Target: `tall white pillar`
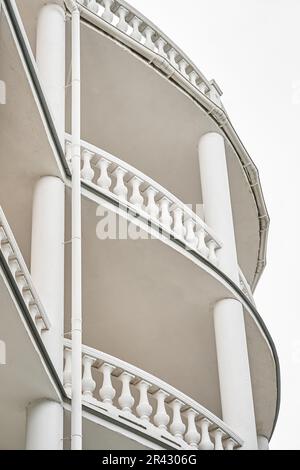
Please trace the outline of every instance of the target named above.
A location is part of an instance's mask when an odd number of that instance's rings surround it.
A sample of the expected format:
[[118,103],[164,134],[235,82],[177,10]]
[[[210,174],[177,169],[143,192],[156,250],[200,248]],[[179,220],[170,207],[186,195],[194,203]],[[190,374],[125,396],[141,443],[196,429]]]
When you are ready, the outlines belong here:
[[[245,442],[243,449],[257,449],[257,443],[255,417],[249,363],[242,304],[238,301],[233,299],[224,299],[217,302],[214,308],[214,321],[222,410],[223,420],[237,432]],[[205,219],[206,223],[213,229],[222,241],[223,247],[218,251],[220,269],[228,275],[235,283],[239,286],[239,274],[229,184],[224,139],[220,134],[211,132],[202,136],[199,142],[199,161]]]
[[262,435],[258,435],[257,437],[258,445],[258,449],[261,450],[269,450],[269,443],[268,438]]
[[61,424],[63,421],[63,408],[61,404],[50,400],[42,399],[29,404],[27,408],[26,425],[26,450],[63,450],[63,428]]
[[41,178],[37,183],[34,192],[32,216],[31,261],[31,271],[32,279],[51,322],[51,329],[43,334],[43,339],[51,359],[60,378],[62,378],[63,368],[63,344],[64,322],[64,231],[65,217],[64,184],[58,177],[47,176]]
[[36,49],[36,61],[39,75],[52,116],[54,120],[59,138],[62,144],[64,143],[65,121],[65,26],[65,11],[63,7],[51,1],[41,8],[38,18],[37,28]]

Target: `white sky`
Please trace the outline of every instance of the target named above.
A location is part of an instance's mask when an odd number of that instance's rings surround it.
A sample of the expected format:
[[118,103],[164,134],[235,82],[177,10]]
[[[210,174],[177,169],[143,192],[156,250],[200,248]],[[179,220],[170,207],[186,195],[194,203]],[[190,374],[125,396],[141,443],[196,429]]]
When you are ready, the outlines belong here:
[[300,416],[300,325],[298,288],[300,289],[298,272],[300,229],[299,215],[300,193],[299,162],[300,142],[300,0],[129,0],[131,4],[142,12],[176,42],[198,66],[208,79],[215,78],[223,91],[223,102],[237,131],[259,170],[264,194],[271,219],[267,257],[268,263],[255,295],[257,306],[275,342],[281,366],[282,396],[279,419],[271,444],[272,449],[300,449],[300,434],[297,422]]

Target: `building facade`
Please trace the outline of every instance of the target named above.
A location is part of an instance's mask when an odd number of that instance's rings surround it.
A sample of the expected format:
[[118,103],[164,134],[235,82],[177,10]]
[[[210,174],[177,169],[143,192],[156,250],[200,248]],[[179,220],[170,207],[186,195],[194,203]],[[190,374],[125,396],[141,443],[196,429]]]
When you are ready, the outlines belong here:
[[0,337],[0,417],[0,449],[153,449],[208,450],[267,449],[277,420],[280,398],[280,374],[276,349],[252,297],[266,262],[266,248],[269,219],[261,188],[258,171],[239,138],[222,103],[220,88],[214,80],[208,80],[182,50],[144,15],[122,0],[2,0],[0,18],[0,139],[1,145],[0,224],[1,298]]

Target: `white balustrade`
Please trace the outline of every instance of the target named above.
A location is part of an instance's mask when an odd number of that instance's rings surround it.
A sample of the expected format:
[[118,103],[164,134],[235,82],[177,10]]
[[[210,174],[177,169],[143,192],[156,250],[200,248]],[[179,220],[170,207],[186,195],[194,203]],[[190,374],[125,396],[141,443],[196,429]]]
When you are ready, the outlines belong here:
[[[175,238],[185,243],[187,249],[194,251],[218,267],[218,261],[217,250],[222,246],[205,223],[192,210],[164,188],[141,172],[125,162],[103,150],[83,141],[81,153],[82,161],[81,177],[84,183],[94,185],[100,192],[109,193],[114,198],[125,204],[137,214],[144,218],[148,218],[158,226],[169,232]],[[70,136],[66,135],[66,147],[70,140]]]
[[129,23],[132,28],[132,31],[130,36],[138,42],[141,42],[143,36],[142,35],[140,31],[141,23],[142,25],[142,20],[136,16],[133,16],[133,17]]
[[93,378],[92,375],[92,367],[95,361],[95,359],[87,355],[84,355],[83,358],[82,362],[83,366],[82,389],[83,396],[86,398],[93,398],[93,393],[96,387],[96,383]]
[[97,167],[98,167],[100,171],[100,175],[97,181],[97,185],[102,189],[109,190],[111,186],[112,181],[110,177],[108,175],[108,169],[110,165],[110,163],[107,159],[103,158],[98,159]]
[[101,366],[101,369],[100,369],[103,374],[103,384],[99,392],[100,396],[104,403],[112,404],[113,400],[115,396],[116,392],[113,386],[112,387],[111,375],[115,367],[109,364],[105,363]]
[[[153,438],[159,439],[168,444],[174,442],[174,448],[201,450],[232,450],[242,445],[241,439],[232,432],[222,421],[196,402],[171,386],[136,367],[102,352],[83,346],[82,351],[83,358],[82,387],[82,395],[83,403],[87,406],[92,405],[106,411],[114,418],[128,425],[137,423]],[[63,379],[66,394],[71,397],[72,376],[71,365],[71,340],[64,339],[64,346],[65,361]]]
[[72,387],[72,353],[70,348],[65,348],[64,351],[64,364],[63,379],[63,383],[65,391],[68,397],[71,397]]
[[117,167],[114,173],[116,177],[116,184],[114,188],[113,187],[113,192],[119,199],[123,201],[124,199],[126,202],[127,198],[128,189],[126,186],[124,182],[124,177],[126,174],[128,172],[121,167]]
[[91,165],[91,161],[94,155],[93,153],[87,150],[83,150],[83,167],[81,171],[81,176],[84,180],[91,181],[93,180],[94,174],[95,173]]
[[122,382],[122,392],[118,400],[118,402],[123,412],[131,412],[131,410],[134,404],[134,399],[131,393],[130,388],[130,382],[134,377],[133,375],[128,373],[129,372],[124,372],[120,375],[120,379]]
[[42,336],[44,332],[50,328],[50,322],[32,282],[31,276],[9,225],[1,208],[0,209],[0,249],[6,262],[11,275],[17,286],[24,303],[37,330]]
[[104,8],[104,10],[101,15],[101,18],[110,23],[113,21],[113,14],[111,10],[111,8],[114,2],[114,0],[102,0],[101,3],[103,4]]
[[200,434],[197,429],[196,425],[195,420],[198,414],[195,410],[191,408],[191,409],[187,410],[186,414],[188,421],[187,432],[185,436],[185,438],[189,445],[194,449],[198,449],[198,444],[200,440]]
[[214,442],[214,450],[224,450],[223,443],[222,438],[223,440],[224,434],[224,433],[221,429],[217,429],[213,432]]
[[199,445],[199,449],[202,450],[213,450],[214,446],[210,437],[209,428],[210,424],[211,424],[209,420],[205,418],[203,418],[200,422],[201,437],[201,441]]
[[155,415],[154,416],[154,422],[156,426],[160,429],[166,429],[170,419],[169,416],[166,411],[165,406],[165,401],[168,396],[168,394],[162,390],[158,390],[155,394],[154,397],[156,398],[157,402],[157,410]]
[[140,192],[140,187],[143,182],[143,180],[135,176],[130,180],[131,189],[132,187],[132,192],[131,196],[129,200],[133,205],[139,209],[143,208],[144,199]]
[[152,407],[149,402],[148,395],[148,391],[151,385],[147,382],[143,380],[138,383],[137,388],[140,394],[140,400],[138,405],[136,409],[137,415],[142,419],[140,420],[150,421],[150,417],[152,413]]
[[[82,4],[92,12],[123,33],[152,51],[162,56],[189,82],[202,93],[219,105],[222,106],[220,99],[218,88],[214,85],[215,82],[210,83],[183,52],[164,34],[143,15],[134,8],[121,0],[116,1],[112,0],[78,0],[78,3]],[[192,70],[187,74],[187,69]]]

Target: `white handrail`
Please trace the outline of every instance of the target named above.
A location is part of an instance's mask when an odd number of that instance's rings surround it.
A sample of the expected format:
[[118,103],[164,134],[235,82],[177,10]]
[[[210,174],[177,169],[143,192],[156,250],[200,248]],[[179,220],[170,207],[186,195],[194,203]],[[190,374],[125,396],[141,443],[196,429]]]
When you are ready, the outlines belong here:
[[48,315],[47,315],[36,290],[33,284],[32,279],[12,231],[1,207],[0,208],[0,249],[5,258],[12,275],[18,286],[19,290],[35,324],[40,334],[45,330],[50,330],[51,324]]
[[[128,363],[110,355],[84,345],[82,349],[84,367],[82,383],[83,399],[95,406],[102,407],[109,403],[108,410],[116,416],[115,409],[120,408],[133,418],[142,420],[144,425],[150,429],[159,428],[159,436],[163,430],[166,438],[172,439],[176,442],[184,443],[196,449],[211,449],[216,448],[216,433],[223,437],[218,444],[221,448],[230,449],[241,446],[243,442],[223,421],[197,402],[170,385],[154,376]],[[71,340],[64,339],[65,353],[64,385],[67,393],[70,393],[69,383],[71,375],[69,356],[71,349]],[[100,393],[101,400],[97,399],[94,394],[96,383],[91,372],[102,372],[103,378]],[[122,383],[122,392],[118,398],[116,395],[116,390],[112,382],[112,376]],[[153,409],[148,400],[157,401],[157,407],[161,409],[159,416],[153,414]],[[133,396],[131,392],[131,387],[140,393],[140,401],[137,400],[137,393]],[[193,439],[190,439],[192,428],[194,433]],[[168,414],[164,407],[167,406]],[[180,437],[179,441],[175,438]]]

